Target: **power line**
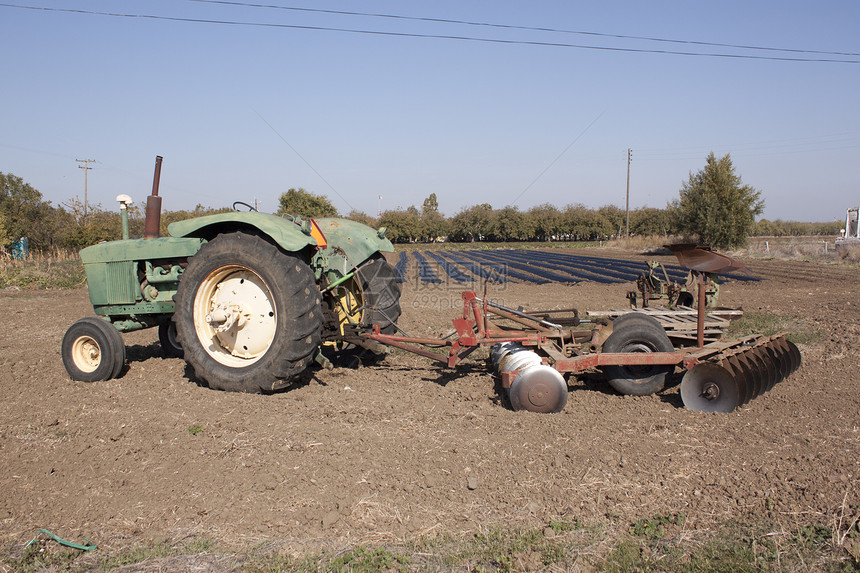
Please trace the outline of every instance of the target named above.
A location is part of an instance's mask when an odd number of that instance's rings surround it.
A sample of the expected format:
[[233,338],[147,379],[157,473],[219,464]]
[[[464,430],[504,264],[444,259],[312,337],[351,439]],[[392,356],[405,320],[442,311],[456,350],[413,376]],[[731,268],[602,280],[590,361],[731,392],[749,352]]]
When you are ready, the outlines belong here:
[[738,59],[817,63],[860,64],[860,60],[823,58],[808,58],[777,56],[765,56],[744,54],[706,53],[651,49],[624,48],[615,46],[600,46],[555,42],[498,39],[469,36],[412,33],[318,26],[208,19],[175,17],[146,14],[130,14],[77,9],[40,7],[8,3],[0,3],[0,7],[16,8],[40,11],[125,18],[133,18],[190,23],[216,24],[237,26],[336,32],[379,36],[452,40],[511,45],[520,45],[567,48],[614,52],[652,54]]
[[285,143],[309,168],[339,197],[343,200],[350,209],[356,210],[343,195],[342,195],[306,160],[275,128],[258,112],[254,110],[260,119]]
[[643,40],[657,42],[714,47],[725,47],[741,49],[843,56],[860,56],[860,53],[772,47],[712,42],[671,39],[666,38],[604,33],[588,31],[553,28],[503,24],[452,19],[408,16],[391,14],[319,9],[223,0],[187,0],[192,2],[243,7],[275,9],[300,12],[367,17],[412,21],[453,24],[504,29],[572,34],[621,39]]
[[604,110],[593,120],[566,146],[562,152],[557,155],[513,200],[509,205],[515,205],[519,200],[549,169],[553,167],[569,149],[581,139],[585,134],[607,111]]

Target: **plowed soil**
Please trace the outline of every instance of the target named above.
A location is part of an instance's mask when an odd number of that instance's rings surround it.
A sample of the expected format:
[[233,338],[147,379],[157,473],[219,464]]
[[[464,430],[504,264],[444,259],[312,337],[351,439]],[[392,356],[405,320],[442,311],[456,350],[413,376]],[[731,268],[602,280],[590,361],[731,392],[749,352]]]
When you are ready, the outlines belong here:
[[[91,384],[70,381],[60,359],[60,341],[69,324],[92,313],[86,291],[0,291],[0,389],[0,534],[7,545],[30,539],[42,527],[69,539],[87,538],[110,548],[137,540],[201,533],[236,543],[276,539],[298,550],[316,545],[396,541],[427,534],[470,531],[489,524],[539,526],[558,516],[596,522],[619,522],[684,512],[686,528],[704,528],[727,519],[763,518],[834,525],[833,517],[860,515],[860,303],[857,268],[810,262],[748,260],[747,265],[760,282],[726,282],[721,290],[721,304],[788,317],[804,332],[819,334],[800,346],[804,365],[771,391],[730,414],[705,414],[684,409],[676,386],[649,397],[622,397],[597,378],[571,382],[568,404],[562,413],[547,415],[511,411],[496,379],[488,374],[482,353],[454,372],[399,350],[379,365],[314,371],[313,380],[272,396],[216,392],[196,383],[182,359],[163,359],[154,329],[126,334],[127,365],[119,379]],[[572,286],[509,284],[493,287],[488,295],[505,305],[530,309],[577,307],[582,311],[625,307],[628,286],[585,283]],[[459,285],[424,286],[414,281],[403,285],[401,327],[412,336],[444,336],[461,305]],[[594,253],[645,261],[656,257],[601,250]]]

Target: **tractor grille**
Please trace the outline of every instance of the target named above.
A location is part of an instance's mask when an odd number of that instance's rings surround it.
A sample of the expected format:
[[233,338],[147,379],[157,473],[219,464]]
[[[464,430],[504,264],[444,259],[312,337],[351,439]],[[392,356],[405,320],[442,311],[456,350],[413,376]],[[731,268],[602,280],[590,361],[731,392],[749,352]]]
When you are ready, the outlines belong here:
[[139,285],[135,272],[135,263],[131,261],[119,261],[117,262],[91,263],[85,265],[87,276],[91,303],[95,306],[118,304],[132,304],[136,302]]

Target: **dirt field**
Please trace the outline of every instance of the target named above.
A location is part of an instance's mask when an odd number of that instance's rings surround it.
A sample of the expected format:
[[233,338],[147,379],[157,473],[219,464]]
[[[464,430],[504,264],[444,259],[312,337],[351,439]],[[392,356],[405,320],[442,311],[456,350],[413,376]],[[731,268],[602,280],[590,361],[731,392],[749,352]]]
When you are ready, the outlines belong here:
[[[315,547],[402,540],[429,533],[470,531],[489,524],[540,526],[557,517],[609,523],[684,512],[686,528],[705,529],[724,520],[767,517],[785,523],[822,523],[835,528],[840,515],[849,521],[860,514],[860,270],[818,263],[750,260],[746,263],[761,282],[724,284],[721,303],[797,319],[800,329],[822,335],[801,347],[803,367],[773,390],[732,414],[705,414],[684,410],[676,386],[655,397],[624,397],[598,382],[572,383],[567,408],[560,414],[544,415],[510,411],[481,358],[455,372],[442,370],[419,357],[396,352],[379,366],[316,372],[312,382],[272,396],[221,393],[195,384],[181,359],[162,359],[155,330],[126,334],[128,365],[120,379],[92,384],[70,382],[60,360],[60,340],[71,322],[92,312],[85,291],[0,291],[0,382],[3,398],[0,408],[0,530],[5,546],[28,540],[42,527],[73,541],[84,536],[108,549],[139,540],[200,533],[238,544],[276,539],[299,552]],[[581,311],[624,307],[627,285],[508,285],[490,291],[496,301],[529,309],[577,306]],[[402,328],[414,335],[443,335],[460,307],[460,287],[426,287],[404,284]],[[620,257],[623,253],[595,250],[593,254]]]

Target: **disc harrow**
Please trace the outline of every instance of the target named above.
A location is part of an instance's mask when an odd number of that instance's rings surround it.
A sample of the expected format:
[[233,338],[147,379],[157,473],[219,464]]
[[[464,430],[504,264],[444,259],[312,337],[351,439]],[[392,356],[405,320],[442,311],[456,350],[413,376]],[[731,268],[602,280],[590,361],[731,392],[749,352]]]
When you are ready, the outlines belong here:
[[357,335],[358,342],[373,341],[417,354],[453,368],[480,347],[490,347],[489,365],[499,378],[513,409],[547,413],[562,411],[568,399],[568,380],[587,371],[602,371],[610,385],[621,394],[646,395],[661,391],[677,368],[685,370],[680,386],[681,399],[688,409],[706,412],[730,412],[769,391],[799,368],[802,359],[798,348],[781,333],[772,336],[752,335],[732,340],[718,339],[705,343],[705,294],[715,272],[743,267],[729,258],[698,247],[683,246],[674,250],[680,262],[695,272],[698,294],[696,345],[674,346],[660,322],[644,312],[624,314],[612,321],[583,320],[576,309],[525,312],[495,303],[470,291],[462,292],[463,314],[453,320],[454,332],[445,338],[410,337],[401,330],[400,334],[382,333],[378,325]]
[[680,391],[683,403],[688,409],[707,412],[730,412],[774,388],[777,383],[787,379],[800,365],[801,359],[799,350],[783,333],[772,337],[752,339],[729,351],[722,352],[711,360],[697,364],[689,369],[683,376]]

